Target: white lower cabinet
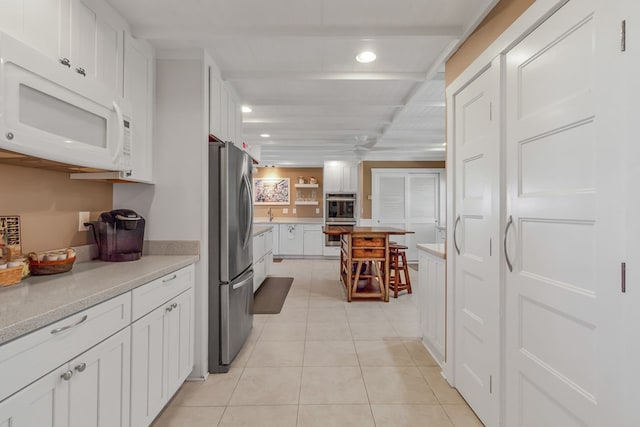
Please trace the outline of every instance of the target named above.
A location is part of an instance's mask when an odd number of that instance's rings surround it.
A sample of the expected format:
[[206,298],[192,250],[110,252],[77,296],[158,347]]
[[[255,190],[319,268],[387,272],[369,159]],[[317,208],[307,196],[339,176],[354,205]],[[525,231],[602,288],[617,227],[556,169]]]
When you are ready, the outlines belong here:
[[254,293],[270,273],[273,260],[273,232],[271,229],[254,236],[253,247],[253,266],[254,272],[253,289]]
[[194,266],[190,265],[109,300],[0,346],[0,427],[141,427],[149,425],[192,371],[194,355]]
[[303,241],[304,237],[303,232],[303,224],[279,224],[279,253],[282,255],[294,255],[303,256]]
[[[133,299],[133,310],[135,314],[138,307],[143,307],[149,299],[153,299],[153,295],[166,295],[172,289],[179,294],[163,301],[158,307],[133,322],[132,329],[131,364],[131,426],[146,426],[150,424],[188,376],[193,367],[194,323],[193,307],[194,303],[193,278],[194,268],[191,266],[134,290]],[[152,288],[148,293],[146,287]]]
[[323,255],[323,240],[322,225],[303,225],[303,255],[308,256],[316,256]]
[[117,426],[129,426],[130,354],[130,329],[126,328],[67,363],[59,367],[6,400],[0,403],[0,425],[15,427],[58,426],[80,427]]
[[419,261],[418,284],[418,302],[420,326],[423,342],[439,365],[443,367],[445,351],[445,335],[446,331],[445,320],[446,316],[445,279],[445,259],[419,250],[418,255]]

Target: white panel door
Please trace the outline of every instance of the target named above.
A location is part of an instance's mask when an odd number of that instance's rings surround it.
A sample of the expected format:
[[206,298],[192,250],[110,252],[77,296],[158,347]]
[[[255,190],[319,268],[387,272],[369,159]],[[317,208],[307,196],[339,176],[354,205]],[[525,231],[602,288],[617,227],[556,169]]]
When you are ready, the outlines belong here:
[[131,344],[130,329],[127,327],[76,358],[69,363],[69,370],[74,373],[69,383],[69,399],[68,403],[69,417],[68,427],[100,427],[104,426],[123,427],[129,426],[130,417],[129,408]]
[[1,0],[0,5],[0,30],[38,50],[56,61],[68,55],[69,17],[69,6],[67,0]]
[[124,64],[124,97],[131,103],[133,125],[132,129],[131,166],[133,179],[152,182],[152,130],[153,108],[154,74],[154,66],[153,53],[148,45],[143,42],[137,40],[126,34],[125,39]]
[[193,326],[194,321],[193,312],[193,289],[191,288],[169,302],[170,311],[165,316],[165,326],[167,334],[166,344],[167,346],[167,358],[166,362],[167,382],[168,389],[167,396],[170,398],[179,388],[192,370],[193,366],[194,331]]
[[163,305],[132,324],[131,368],[131,426],[144,426],[149,425],[160,411],[168,398],[166,394],[167,382],[164,366],[166,354],[165,349],[165,323],[164,319],[167,306]]
[[499,224],[499,114],[499,62],[495,61],[492,65],[454,97],[454,134],[455,218],[453,238],[455,252],[452,257],[454,264],[454,276],[451,281],[454,287],[455,343],[454,373],[455,385],[485,425],[497,425],[499,416],[499,396],[500,352],[499,329],[500,287],[498,239],[500,231]]
[[60,378],[68,369],[69,365],[65,364],[0,403],[0,427],[32,427],[36,426],[49,427],[67,426],[68,414],[68,404],[67,399],[69,382]]
[[407,246],[407,256],[409,260],[418,260],[418,254],[415,245],[419,243],[436,243],[435,227],[439,220],[440,186],[440,173],[423,170],[410,171],[388,170],[372,170],[372,221],[376,226],[385,227],[393,227],[412,231],[414,234],[392,236],[392,240]]
[[[605,372],[629,375],[619,364],[621,355],[612,360],[600,356],[615,342],[606,332],[618,329],[609,327],[618,316],[610,294],[620,291],[619,227],[614,213],[623,201],[615,197],[622,173],[610,159],[618,144],[616,136],[602,134],[599,121],[606,122],[609,106],[596,97],[598,93],[617,89],[610,78],[601,78],[601,89],[594,84],[598,50],[596,50],[598,15],[594,15],[594,1],[572,0],[564,6],[517,45],[507,54],[506,141],[507,183],[507,260],[510,264],[506,274],[506,426],[579,426],[628,425],[616,419],[621,411],[612,410],[621,392],[607,387],[611,381],[620,381]],[[619,42],[606,49],[618,49]]]
[[[613,243],[623,239],[624,245],[616,245],[608,260],[614,268],[621,261],[626,262],[626,286],[625,293],[615,282],[609,287],[615,292],[605,294],[611,308],[602,314],[610,321],[605,325],[601,325],[603,330],[601,336],[611,338],[611,342],[603,343],[600,349],[603,367],[610,369],[602,377],[618,380],[614,383],[602,384],[603,391],[615,397],[607,402],[623,400],[625,407],[622,412],[613,407],[606,412],[617,416],[624,414],[624,423],[614,417],[611,425],[640,426],[640,411],[638,407],[637,388],[640,381],[640,341],[637,336],[640,319],[640,224],[637,214],[640,210],[640,194],[637,190],[640,182],[638,131],[637,104],[640,91],[640,31],[640,3],[636,0],[622,0],[606,4],[606,10],[611,12],[607,19],[598,21],[607,28],[615,28],[625,19],[628,27],[625,53],[615,49],[607,50],[606,62],[598,61],[598,80],[606,76],[605,82],[615,81],[619,90],[612,90],[604,85],[597,93],[603,96],[604,102],[597,103],[599,118],[608,113],[610,119],[605,122],[611,125],[599,133],[608,138],[612,135],[618,135],[617,151],[611,153],[609,170],[624,170],[627,180],[619,180],[612,185],[603,204],[604,207],[615,206],[609,213],[617,216],[608,224],[617,224],[612,231],[609,227],[602,227],[601,234],[606,233]],[[602,43],[613,47],[619,36],[618,32],[606,32],[607,37],[598,38]],[[612,174],[611,179],[616,181],[620,174]],[[624,252],[621,257],[620,246]],[[615,157],[622,150],[623,154]]]

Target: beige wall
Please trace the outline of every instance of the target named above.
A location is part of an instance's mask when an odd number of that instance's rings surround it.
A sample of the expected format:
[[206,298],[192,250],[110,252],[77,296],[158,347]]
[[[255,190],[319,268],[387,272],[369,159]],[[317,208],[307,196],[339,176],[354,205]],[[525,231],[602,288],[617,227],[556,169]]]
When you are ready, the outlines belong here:
[[[303,217],[307,218],[312,217],[323,218],[323,185],[322,181],[323,175],[323,168],[298,168],[262,167],[252,176],[255,178],[267,178],[274,177],[290,179],[290,205],[265,205],[255,206],[254,213],[254,217],[267,217],[269,208],[271,208],[273,215],[277,218],[288,218]],[[305,177],[307,184],[309,177],[315,177],[318,181],[319,187],[316,191],[316,196],[319,203],[317,206],[295,205],[296,195],[297,190],[294,186],[299,176]],[[282,213],[283,208],[288,208],[288,214]],[[293,208],[298,212],[293,215]],[[319,213],[316,213],[316,208],[319,208]],[[309,189],[304,191],[310,192]]]
[[536,1],[534,0],[501,0],[485,18],[478,27],[460,47],[452,57],[447,61],[445,69],[445,81],[447,86],[452,82],[502,33],[525,11]]
[[371,219],[372,211],[372,204],[368,197],[371,195],[372,189],[371,168],[396,168],[400,169],[417,168],[445,168],[445,161],[363,161],[361,168],[362,172],[361,181],[361,191],[359,196],[362,210],[361,218],[366,219]]
[[0,216],[20,215],[21,224],[22,252],[37,251],[86,244],[89,232],[78,232],[78,211],[91,211],[91,220],[96,220],[100,213],[112,209],[112,183],[70,180],[68,173],[0,164]]

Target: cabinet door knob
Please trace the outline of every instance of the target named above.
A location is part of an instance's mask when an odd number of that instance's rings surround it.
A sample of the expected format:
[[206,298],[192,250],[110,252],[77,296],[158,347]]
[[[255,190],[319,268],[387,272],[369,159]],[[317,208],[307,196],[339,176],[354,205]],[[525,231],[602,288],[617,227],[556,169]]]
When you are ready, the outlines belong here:
[[79,372],[83,372],[86,368],[86,363],[83,362],[83,363],[78,364],[74,369]]
[[177,308],[177,303],[173,303],[171,306],[172,308],[173,309]]
[[73,371],[69,370],[65,372],[61,375],[61,378],[66,381],[68,381],[72,378],[73,374]]
[[165,308],[166,312],[170,312],[174,309],[172,308],[174,307],[170,306]]
[[63,66],[68,66],[66,67],[70,68],[71,64],[69,59],[67,58],[63,58],[59,59],[59,61]]
[[81,75],[86,76],[86,73],[85,69],[80,67],[81,68],[76,68],[76,72]]

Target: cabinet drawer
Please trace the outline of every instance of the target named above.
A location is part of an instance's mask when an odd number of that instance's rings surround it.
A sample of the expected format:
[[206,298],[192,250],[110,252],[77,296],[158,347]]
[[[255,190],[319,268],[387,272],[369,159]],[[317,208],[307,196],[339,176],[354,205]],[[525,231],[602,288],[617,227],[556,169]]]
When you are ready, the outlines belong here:
[[134,321],[158,307],[187,289],[193,286],[194,280],[194,265],[188,266],[141,286],[132,291],[132,320]]
[[304,224],[303,228],[305,232],[306,231],[322,231],[322,225],[320,224]]
[[261,258],[264,254],[265,250],[265,235],[264,233],[253,237],[253,258],[254,262],[255,262]]
[[381,237],[354,237],[352,240],[352,247],[384,247],[385,243],[385,239]]
[[123,328],[129,325],[131,321],[131,294],[129,292],[68,317],[6,344],[0,347],[0,401],[32,382]]
[[384,249],[352,249],[352,257],[361,259],[378,258],[385,258],[385,253]]

